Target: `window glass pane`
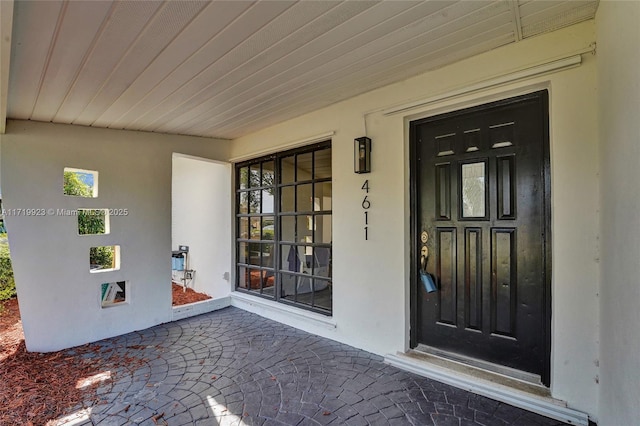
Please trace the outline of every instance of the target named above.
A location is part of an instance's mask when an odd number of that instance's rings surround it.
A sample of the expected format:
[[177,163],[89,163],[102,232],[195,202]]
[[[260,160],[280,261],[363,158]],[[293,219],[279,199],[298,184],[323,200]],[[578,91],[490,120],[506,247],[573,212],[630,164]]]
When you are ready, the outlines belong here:
[[250,166],[249,177],[249,187],[253,188],[255,187],[259,187],[261,183],[261,181],[260,164],[259,163]]
[[269,296],[275,297],[275,275],[273,271],[262,271],[262,276],[263,294]]
[[262,193],[262,213],[274,213],[274,197],[273,193],[274,189],[271,189],[267,190],[263,190]]
[[259,191],[252,191],[250,192],[249,203],[249,213],[260,213],[261,197],[261,192]]
[[293,183],[295,180],[295,156],[288,156],[290,157],[285,157],[280,160],[281,167],[280,174],[280,183],[284,184],[289,183]]
[[247,189],[248,187],[249,171],[248,167],[242,167],[244,168],[240,168],[238,173],[239,189]]
[[314,288],[315,292],[314,297],[314,306],[331,312],[332,302],[332,287],[331,282],[316,279],[314,282]]
[[238,267],[238,286],[239,288],[248,289],[249,287],[249,283],[247,271],[245,267]]
[[275,175],[274,174],[274,165],[275,167],[274,161],[270,161],[262,163],[262,167],[261,186],[273,186],[275,182],[274,179]]
[[247,243],[248,245],[248,255],[249,255],[247,263],[251,265],[260,266],[261,264],[261,247],[260,243],[255,243],[251,242],[253,243]]
[[331,148],[326,149],[314,152],[315,158],[315,179],[331,178],[331,171],[332,173],[331,164]]
[[280,216],[280,229],[281,235],[280,237],[282,241],[292,241],[292,242],[296,241],[295,230],[295,216]]
[[268,267],[273,268],[274,266],[273,261],[274,245],[272,244],[267,244],[263,243],[261,246],[262,254],[262,266],[264,267]]
[[248,212],[249,198],[249,193],[247,192],[242,192],[238,194],[239,201],[238,202],[239,206],[238,213],[243,214],[247,214]]
[[261,290],[262,275],[261,271],[256,269],[247,269],[249,288],[250,290],[259,291]]
[[331,149],[324,148],[316,151],[279,155],[257,159],[258,163],[238,168],[236,185],[238,212],[237,225],[238,230],[237,255],[237,287],[279,300],[307,306],[317,311],[330,313],[332,300],[331,288],[332,196],[331,169]]
[[330,277],[330,270],[331,252],[330,248],[326,247],[314,247],[314,264],[313,275],[323,277]]
[[306,276],[302,277],[298,276],[295,282],[296,302],[301,303],[308,305],[312,305],[314,297],[314,280],[310,276]]
[[249,218],[245,217],[240,217],[242,218],[238,218],[238,238],[243,239],[249,239]]
[[297,185],[297,205],[296,211],[301,212],[313,211],[313,203],[312,192],[313,184],[305,184],[303,185]]
[[306,216],[297,216],[297,242],[309,243],[313,243],[313,216],[308,215]]
[[280,198],[281,212],[291,212],[295,211],[295,186],[285,187],[281,188],[280,194],[281,194]]
[[249,217],[250,223],[250,239],[259,240],[261,237],[261,222],[260,217],[251,217],[250,219]]
[[485,162],[477,162],[479,163],[462,164],[462,191],[463,217],[469,218],[474,217],[485,217]]
[[304,181],[313,179],[312,160],[312,153],[306,153],[297,155],[297,165],[296,170],[297,172],[296,181]]
[[245,265],[248,261],[248,254],[249,256],[248,248],[248,244],[244,242],[240,242],[239,244],[238,242],[238,260],[237,258],[238,263],[245,263]]
[[295,301],[295,296],[298,278],[297,276],[289,274],[283,273],[280,275],[281,287],[280,296],[286,299]]
[[274,240],[274,217],[263,217],[262,220],[262,235],[261,239],[264,240]]
[[330,211],[332,208],[332,186],[331,182],[323,182],[314,184],[314,199],[313,203],[314,211]]
[[288,245],[282,245],[280,259],[281,257],[281,270],[295,272],[300,272],[301,268],[301,264],[303,253],[299,250],[302,249],[298,246]]
[[328,244],[332,242],[332,215],[319,215],[315,216],[315,234],[314,243],[323,243]]

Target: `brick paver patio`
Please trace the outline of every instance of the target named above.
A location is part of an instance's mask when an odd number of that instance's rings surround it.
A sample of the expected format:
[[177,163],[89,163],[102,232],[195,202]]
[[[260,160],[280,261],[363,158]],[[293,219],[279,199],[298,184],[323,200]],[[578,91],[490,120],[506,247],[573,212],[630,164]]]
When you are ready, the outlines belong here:
[[95,357],[124,356],[138,361],[116,369],[113,380],[104,382],[98,390],[99,401],[91,407],[91,418],[82,425],[263,425],[516,425],[558,425],[562,423],[386,365],[381,357],[271,321],[236,308],[226,309],[98,342],[101,348]]

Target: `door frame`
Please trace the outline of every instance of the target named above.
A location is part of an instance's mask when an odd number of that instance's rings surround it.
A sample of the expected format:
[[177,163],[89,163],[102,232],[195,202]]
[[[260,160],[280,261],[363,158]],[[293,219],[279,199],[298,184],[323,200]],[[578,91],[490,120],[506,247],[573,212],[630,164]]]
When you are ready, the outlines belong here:
[[550,91],[548,87],[536,87],[529,90],[517,93],[504,93],[492,99],[477,99],[470,105],[457,105],[445,112],[435,110],[427,113],[405,118],[408,129],[409,155],[409,163],[410,257],[409,266],[410,270],[409,313],[409,348],[415,348],[418,344],[417,340],[418,278],[418,261],[419,245],[417,216],[417,168],[418,164],[417,153],[417,139],[415,130],[417,125],[463,114],[472,113],[501,105],[505,105],[520,101],[524,97],[540,92],[543,123],[542,135],[543,139],[543,168],[542,172],[543,186],[544,236],[543,234],[542,257],[544,262],[543,273],[543,299],[544,303],[542,311],[545,356],[541,376],[541,381],[545,386],[550,387],[551,365],[552,320],[552,251],[551,188],[550,142]]

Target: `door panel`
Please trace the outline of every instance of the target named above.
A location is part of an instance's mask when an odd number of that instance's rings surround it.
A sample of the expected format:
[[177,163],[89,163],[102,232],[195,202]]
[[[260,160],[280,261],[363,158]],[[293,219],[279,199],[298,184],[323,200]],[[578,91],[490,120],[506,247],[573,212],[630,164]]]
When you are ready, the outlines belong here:
[[[548,384],[550,303],[547,267],[549,214],[548,198],[548,93],[544,91],[411,123],[412,175],[412,204],[415,210],[412,234],[415,275],[412,304],[412,347],[420,344],[537,374]],[[419,285],[417,278],[421,250],[425,245],[429,251],[427,271],[435,277],[438,289],[436,293],[428,293]],[[424,230],[430,237],[425,244],[418,237]]]

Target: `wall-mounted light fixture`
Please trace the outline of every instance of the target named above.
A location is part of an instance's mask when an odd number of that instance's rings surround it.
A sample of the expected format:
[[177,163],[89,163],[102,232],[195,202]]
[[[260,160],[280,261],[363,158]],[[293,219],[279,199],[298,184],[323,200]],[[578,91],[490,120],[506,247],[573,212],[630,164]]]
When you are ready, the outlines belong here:
[[371,139],[367,137],[362,137],[354,139],[354,171],[359,174],[371,172]]

